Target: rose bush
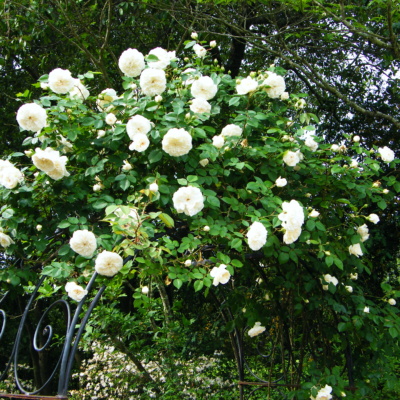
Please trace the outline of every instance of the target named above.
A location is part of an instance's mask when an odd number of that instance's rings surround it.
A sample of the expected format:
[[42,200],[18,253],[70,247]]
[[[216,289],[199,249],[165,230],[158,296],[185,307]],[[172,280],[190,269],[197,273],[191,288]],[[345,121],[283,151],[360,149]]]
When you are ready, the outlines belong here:
[[[394,201],[400,188],[392,170],[399,161],[388,147],[371,149],[345,135],[337,145],[326,143],[315,115],[304,111],[306,103],[299,95],[287,93],[283,69],[273,66],[236,80],[208,58],[207,46],[194,48],[197,40],[186,42],[187,57],[179,58],[163,49],[154,49],[145,57],[135,49],[129,49],[120,56],[119,65],[123,74],[123,93],[109,88],[94,96],[75,96],[76,81],[68,71],[58,69],[40,79],[45,92],[41,98],[20,107],[16,118],[25,137],[23,143],[26,153],[12,153],[0,164],[1,183],[9,168],[17,168],[13,183],[1,187],[1,243],[9,257],[25,260],[23,268],[11,267],[0,271],[0,280],[16,285],[36,271],[65,282],[72,276],[80,283],[86,283],[88,273],[93,271],[116,280],[139,278],[150,286],[152,277],[161,278],[177,290],[184,284],[193,285],[195,291],[226,290],[230,287],[247,295],[230,298],[229,304],[237,317],[230,329],[237,326],[258,328],[255,335],[273,323],[291,327],[293,334],[307,322],[312,327],[310,335],[317,338],[326,329],[331,339],[345,331],[354,347],[361,346],[367,334],[361,327],[370,323],[380,331],[390,314],[390,337],[397,337],[400,333],[397,316],[384,298],[374,300],[353,277],[373,274],[369,251],[374,239],[372,225],[384,218],[387,204]],[[328,369],[348,363],[338,351],[327,363]],[[93,73],[77,76],[82,85],[90,85]],[[386,284],[384,297],[395,297],[399,294]],[[314,320],[323,316],[330,329]],[[299,363],[309,363],[302,352]],[[333,389],[335,393],[343,389],[344,383]],[[326,365],[315,356],[315,365]],[[313,131],[313,138],[305,138],[308,131]]]

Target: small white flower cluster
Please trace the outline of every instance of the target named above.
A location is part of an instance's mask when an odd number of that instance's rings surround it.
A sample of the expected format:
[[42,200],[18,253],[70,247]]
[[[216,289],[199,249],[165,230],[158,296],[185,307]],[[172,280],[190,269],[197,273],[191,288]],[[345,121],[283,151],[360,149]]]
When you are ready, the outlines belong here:
[[[339,285],[337,284],[339,283],[337,278],[333,276],[329,275],[331,274],[327,274],[323,276],[325,282],[329,284],[330,283],[331,283],[335,286]],[[329,285],[323,285],[323,290],[327,290],[329,289]]]
[[66,156],[60,156],[60,152],[48,147],[44,150],[37,148],[35,149],[35,153],[32,157],[33,164],[40,170],[46,173],[50,177],[55,180],[59,180],[70,175],[66,168],[66,164],[68,160]]
[[7,160],[0,160],[0,185],[1,185],[8,189],[14,189],[19,184],[23,181],[24,177],[21,171],[17,168],[10,162]]
[[283,212],[279,214],[278,217],[282,222],[282,226],[285,230],[283,240],[286,244],[290,244],[296,241],[299,237],[301,233],[301,228],[304,222],[304,214],[303,209],[299,203],[295,200],[291,200],[290,202],[283,202],[282,207]]

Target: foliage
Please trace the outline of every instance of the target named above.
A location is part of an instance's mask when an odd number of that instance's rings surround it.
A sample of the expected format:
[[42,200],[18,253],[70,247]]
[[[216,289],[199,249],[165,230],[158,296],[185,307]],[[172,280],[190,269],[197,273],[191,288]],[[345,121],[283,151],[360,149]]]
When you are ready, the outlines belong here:
[[[123,77],[124,92],[111,99],[103,93],[85,99],[48,91],[35,102],[46,110],[48,123],[41,131],[25,138],[26,153],[14,152],[7,158],[22,170],[25,180],[13,189],[2,189],[1,227],[14,241],[4,250],[14,265],[0,271],[2,283],[16,285],[30,278],[32,271],[50,276],[58,284],[73,280],[85,285],[96,259],[76,255],[68,243],[74,231],[88,229],[96,235],[98,249],[118,253],[126,259],[123,269],[109,284],[108,297],[113,301],[122,296],[125,281],[133,285],[134,308],[149,317],[148,298],[138,286],[147,286],[158,294],[165,319],[164,341],[171,340],[172,310],[167,290],[174,295],[187,285],[206,297],[214,296],[217,309],[231,314],[226,320],[225,335],[237,335],[258,322],[268,328],[267,332],[289,358],[285,379],[292,386],[304,384],[296,396],[307,398],[312,387],[330,384],[337,396],[348,387],[356,388],[355,398],[364,398],[374,391],[383,377],[394,376],[387,359],[395,355],[394,343],[400,334],[397,308],[386,301],[399,295],[395,285],[384,281],[378,291],[371,291],[367,281],[374,278],[373,247],[373,213],[383,221],[391,219],[387,205],[396,202],[400,186],[393,171],[399,160],[384,156],[380,146],[370,146],[345,133],[333,148],[318,125],[318,116],[303,109],[305,95],[273,96],[264,81],[267,77],[284,75],[285,71],[277,65],[250,75],[257,83],[257,89],[240,95],[236,89],[245,76],[237,81],[208,55],[204,58],[192,55],[196,40],[185,42],[185,58],[171,59],[166,70],[166,89],[158,92],[161,97],[145,96],[143,82],[136,78]],[[68,157],[67,174],[55,180],[35,167],[29,158],[39,153],[39,149],[53,148]],[[151,120],[149,148],[130,151],[126,124],[136,114]],[[218,88],[216,95],[209,97],[210,113],[193,112],[193,85],[207,75]],[[175,157],[163,140],[175,127],[189,132],[192,147]],[[180,188],[200,189],[204,208],[197,205],[195,211],[180,212],[175,196]],[[246,233],[253,222],[260,222],[269,235],[259,250],[250,250]],[[231,276],[229,283],[214,288],[211,270],[225,264]],[[241,135],[223,136],[223,146],[216,145],[215,135],[221,140],[222,129],[233,123],[241,128]],[[96,75],[89,72],[78,76],[88,87]],[[358,229],[366,223],[372,235],[367,241]],[[292,219],[296,221],[297,236],[291,239],[286,236],[292,229]],[[295,215],[287,207],[294,199],[297,205]],[[110,315],[104,322],[122,321],[119,316]],[[157,57],[149,55],[146,63],[157,62]],[[46,86],[49,76],[42,76],[39,81]],[[287,185],[277,184],[278,178],[286,178]],[[185,208],[191,206],[191,200],[182,199]],[[211,55],[213,47],[201,42]],[[117,307],[114,302],[109,309],[111,315]],[[173,140],[169,147],[180,147]]]

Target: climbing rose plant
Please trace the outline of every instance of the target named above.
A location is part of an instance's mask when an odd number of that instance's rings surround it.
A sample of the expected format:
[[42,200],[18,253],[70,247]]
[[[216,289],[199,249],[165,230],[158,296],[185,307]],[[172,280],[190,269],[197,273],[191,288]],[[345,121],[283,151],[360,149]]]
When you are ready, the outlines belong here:
[[[65,284],[68,294],[78,302],[86,295],[84,285],[93,271],[114,279],[129,279],[138,275],[143,283],[153,276],[161,277],[177,289],[186,283],[198,291],[220,290],[234,281],[250,289],[256,282],[247,277],[261,273],[266,285],[261,297],[244,296],[235,303],[243,312],[242,324],[252,328],[249,337],[260,335],[268,324],[268,316],[261,311],[272,298],[279,299],[290,292],[296,313],[311,312],[322,304],[337,313],[339,332],[359,329],[370,320],[378,326],[390,314],[392,338],[399,335],[397,314],[391,312],[398,294],[387,284],[385,298],[371,299],[357,284],[357,278],[373,273],[369,250],[374,238],[371,229],[380,219],[400,188],[392,172],[398,161],[390,148],[366,148],[361,137],[343,136],[339,143],[327,143],[318,127],[318,116],[307,112],[305,96],[287,92],[284,69],[274,66],[234,79],[207,55],[211,48],[194,40],[186,43],[186,56],[182,58],[161,48],[153,49],[146,57],[136,49],[124,50],[119,61],[125,91],[118,93],[110,87],[97,94],[89,93],[92,72],[74,78],[68,70],[56,69],[40,79],[44,96],[18,108],[17,117],[23,139],[24,152],[13,153],[0,162],[0,178],[2,202],[0,244],[11,260],[24,260],[0,271],[0,280],[16,285],[31,278],[32,271],[37,271]],[[314,390],[319,399],[325,379],[319,377]],[[340,394],[344,387],[339,385],[333,390]],[[346,312],[339,312],[341,304],[346,304]]]

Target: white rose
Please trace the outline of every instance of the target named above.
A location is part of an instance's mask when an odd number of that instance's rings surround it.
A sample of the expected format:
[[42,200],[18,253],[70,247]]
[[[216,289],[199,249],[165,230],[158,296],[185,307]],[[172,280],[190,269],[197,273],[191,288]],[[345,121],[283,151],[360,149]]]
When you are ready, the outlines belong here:
[[122,53],[119,59],[118,65],[121,70],[126,76],[133,77],[139,76],[142,71],[145,67],[144,57],[143,54],[136,49],[129,48]]
[[106,88],[108,89],[105,89],[100,93],[98,97],[99,97],[96,103],[97,106],[100,111],[104,111],[105,110],[110,111],[113,107],[113,106],[109,104],[118,98],[117,94],[115,90],[111,88]]
[[340,151],[339,150],[339,146],[337,144],[333,144],[331,147],[331,151],[336,152]]
[[101,191],[102,187],[100,184],[96,184],[92,186],[94,187],[92,188],[94,192],[98,192]]
[[215,40],[211,40],[209,44],[211,48],[215,48],[217,46],[217,42]]
[[181,156],[187,154],[192,148],[192,137],[187,131],[182,128],[178,129],[179,128],[171,128],[162,139],[162,149],[168,154],[175,157]]
[[282,178],[280,177],[276,179],[275,183],[277,187],[283,187],[287,185],[287,180],[284,178]]
[[375,224],[377,224],[380,220],[378,215],[373,213],[371,214],[367,217],[366,218],[366,219]]
[[268,77],[264,80],[263,85],[269,87],[265,87],[264,89],[267,93],[270,98],[278,98],[284,93],[286,88],[284,78],[281,76],[273,72],[268,72]]
[[98,255],[95,262],[95,269],[98,274],[106,276],[111,277],[118,273],[122,269],[123,265],[123,261],[122,257],[118,254],[113,252],[108,251],[104,251]]
[[257,89],[258,85],[257,81],[252,78],[249,75],[249,77],[242,79],[238,85],[237,83],[236,90],[239,95],[244,95],[253,92]]
[[186,267],[190,267],[192,265],[192,261],[189,259],[187,260],[186,260],[184,264],[185,264]]
[[309,213],[309,217],[314,218],[318,217],[320,214],[319,212],[314,209]]
[[70,175],[68,171],[66,169],[66,164],[68,160],[67,156],[62,156],[54,160],[54,167],[51,171],[47,171],[46,174],[50,177],[55,180],[57,180],[61,179]]
[[329,275],[331,274],[328,274],[324,275],[324,280],[329,283],[331,283],[335,286],[339,285],[338,284],[338,281],[336,277]]
[[384,162],[390,162],[394,160],[395,156],[394,157],[394,152],[389,148],[386,146],[382,147],[384,148],[379,148],[378,151],[381,157]]
[[210,231],[210,227],[206,225],[206,226],[203,227],[203,231],[208,232]]
[[143,70],[140,76],[140,86],[144,94],[148,96],[154,96],[159,95],[165,91],[166,87],[166,76],[164,70],[161,69],[151,68]]
[[354,292],[353,291],[353,287],[351,286],[345,286],[346,291],[350,293]]
[[285,91],[285,92],[282,93],[280,97],[281,100],[283,101],[289,99],[289,93]]
[[71,72],[68,70],[64,70],[60,68],[56,68],[49,73],[48,80],[48,84],[51,90],[56,93],[61,94],[69,93],[68,92],[73,89],[75,82],[74,78],[71,76]]
[[283,161],[284,161],[286,165],[293,167],[297,165],[301,160],[300,161],[299,153],[291,151],[286,151],[283,157]]
[[396,305],[396,300],[392,298],[388,300],[388,303],[393,306]]
[[39,231],[41,231],[43,227],[41,227],[43,226],[39,224],[36,226],[36,230]]
[[116,114],[111,113],[107,114],[107,115],[105,119],[105,122],[109,125],[114,125],[116,123],[117,119],[115,115]]
[[153,55],[157,57],[159,61],[156,61],[148,62],[149,67],[151,68],[164,70],[170,63],[171,59],[171,55],[164,49],[160,47],[156,47],[158,48],[152,49],[149,53],[149,55]]
[[310,135],[305,141],[305,145],[313,152],[315,152],[318,148],[318,144]]
[[360,136],[356,135],[353,137],[353,141],[356,143],[358,143],[360,140]]
[[65,285],[65,289],[69,297],[78,302],[80,302],[88,293],[88,291],[74,282],[69,282]]
[[361,247],[359,243],[352,245],[350,245],[348,249],[350,254],[358,257],[363,255],[363,253]]
[[73,88],[69,91],[70,97],[81,100],[85,100],[89,97],[90,93],[87,88],[83,85],[80,79],[74,79],[74,84]]
[[161,95],[156,95],[158,96],[155,96],[154,100],[155,102],[160,103],[162,102],[163,98]]
[[350,274],[350,279],[353,280],[357,280],[358,278],[358,273],[353,273],[355,274],[351,273]]
[[192,104],[190,106],[190,110],[194,112],[195,113],[210,113],[211,111],[211,104],[206,100],[202,98],[196,98],[192,100]]
[[67,160],[68,160],[66,156],[60,156],[59,152],[49,147],[44,150],[37,148],[35,149],[35,153],[32,157],[32,161],[35,166],[39,169],[47,174],[52,178],[58,180],[65,176],[70,176],[65,167]]
[[282,226],[286,229],[292,230],[296,228],[301,227],[304,222],[304,214],[302,206],[295,200],[291,200],[290,202],[282,202],[282,213],[279,214],[278,217],[282,222]]
[[129,120],[126,126],[126,130],[128,135],[131,140],[134,140],[135,135],[140,134],[147,134],[151,129],[151,121],[146,118],[140,115],[136,115],[129,119]]
[[204,58],[206,56],[207,52],[207,50],[202,46],[198,44],[195,44],[193,47],[193,49],[198,58]]
[[194,98],[201,98],[205,100],[209,100],[213,98],[216,94],[218,90],[218,87],[209,76],[204,76],[202,77],[201,77],[197,80],[193,82],[191,89],[191,93]]
[[210,272],[210,276],[215,279],[213,279],[213,285],[216,286],[221,283],[222,284],[226,284],[229,280],[231,275],[229,271],[225,269],[227,268],[227,266],[221,263],[219,267],[214,267]]
[[198,39],[198,34],[196,32],[192,32],[191,34],[191,38],[195,40]]
[[149,287],[147,286],[143,286],[141,289],[142,294],[143,294],[147,295],[149,292]]
[[46,126],[47,122],[47,114],[45,109],[39,105],[35,103],[28,103],[30,104],[25,104],[21,106],[18,110],[16,118],[19,125],[22,129],[29,130],[35,132],[39,131]]
[[123,163],[122,170],[124,171],[128,171],[132,170],[133,167],[132,166],[127,160],[124,160],[124,165]]
[[215,135],[212,139],[213,143],[214,146],[219,149],[223,147],[224,143],[224,137],[220,135],[216,136]]
[[179,188],[173,195],[173,201],[174,207],[178,213],[184,213],[189,216],[193,216],[202,210],[204,206],[204,201],[203,196],[200,189],[195,187],[188,186]]
[[248,334],[250,337],[254,337],[264,332],[267,329],[263,326],[261,326],[261,322],[256,322],[253,328],[249,329]]
[[203,167],[207,166],[209,164],[209,160],[207,159],[201,159],[199,162],[199,164]]
[[370,311],[369,307],[367,306],[365,306],[363,310],[364,313],[369,313]]
[[304,99],[300,99],[296,101],[294,105],[294,108],[299,109],[303,109],[306,105],[306,101]]
[[95,235],[91,232],[87,230],[76,230],[73,234],[69,242],[71,249],[80,255],[87,258],[91,258],[96,250],[97,246],[96,239]]
[[24,177],[21,171],[10,163],[11,166],[5,167],[6,168],[1,168],[0,173],[0,185],[1,185],[8,189],[12,189],[14,188],[23,181]]
[[159,188],[158,184],[154,182],[155,183],[151,183],[149,186],[149,190],[155,193],[158,192]]
[[97,133],[97,138],[101,138],[105,136],[106,132],[103,130],[98,130]]
[[134,139],[133,141],[129,147],[130,150],[135,151],[142,152],[146,150],[149,146],[150,142],[146,134],[139,134],[141,133],[134,135]]
[[243,131],[243,129],[239,126],[235,124],[229,124],[222,129],[221,134],[222,137],[235,136],[241,136]]
[[0,232],[0,245],[5,248],[9,247],[10,245],[15,243],[11,238],[10,236],[2,232]]
[[358,227],[357,232],[361,237],[361,241],[363,242],[367,240],[369,237],[369,230],[366,224],[361,225],[363,226]]
[[320,389],[317,394],[317,397],[315,397],[311,395],[310,398],[312,400],[328,400],[332,399],[332,394],[331,396],[332,389],[333,388],[325,384],[325,387]]
[[265,245],[267,238],[267,231],[263,224],[259,222],[255,221],[256,222],[253,222],[249,229],[247,233],[248,243],[249,247],[254,251],[256,251],[260,249]]

